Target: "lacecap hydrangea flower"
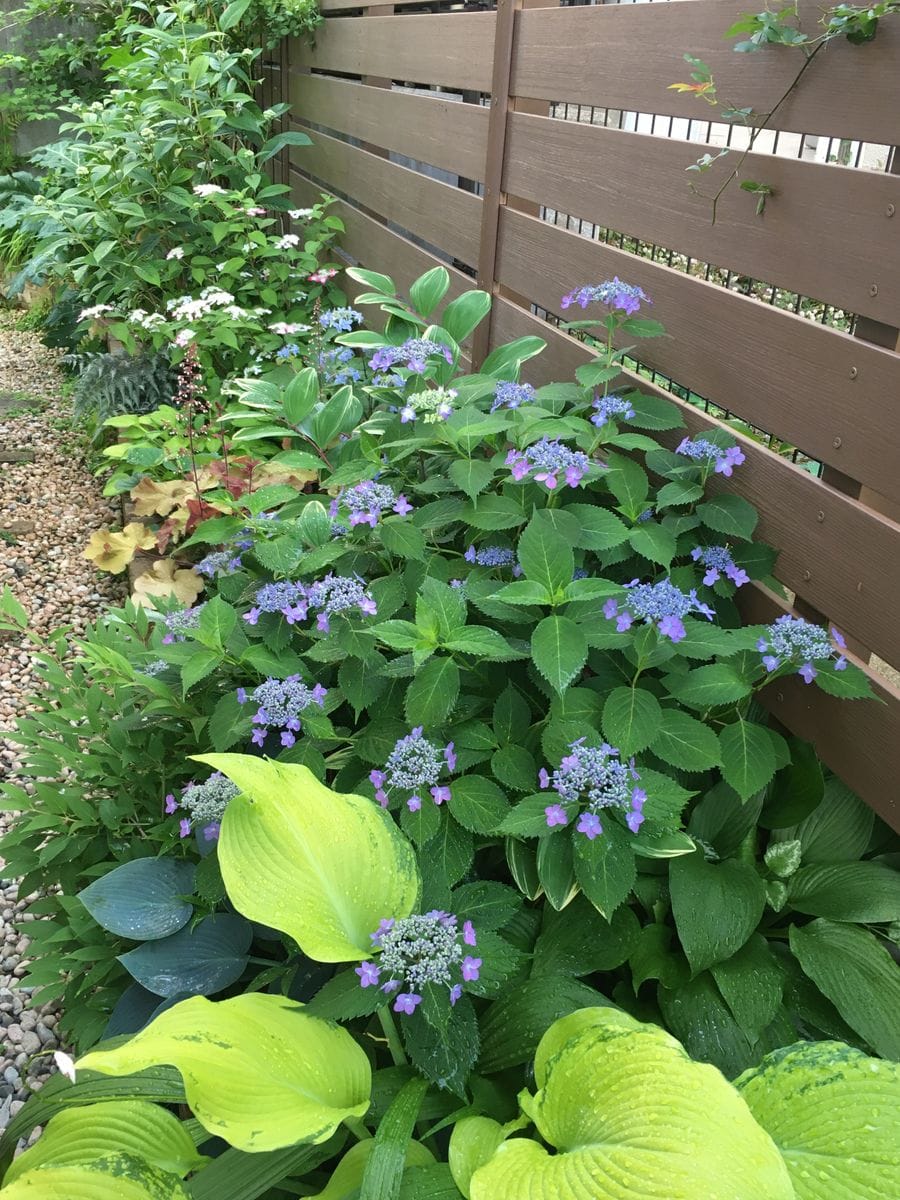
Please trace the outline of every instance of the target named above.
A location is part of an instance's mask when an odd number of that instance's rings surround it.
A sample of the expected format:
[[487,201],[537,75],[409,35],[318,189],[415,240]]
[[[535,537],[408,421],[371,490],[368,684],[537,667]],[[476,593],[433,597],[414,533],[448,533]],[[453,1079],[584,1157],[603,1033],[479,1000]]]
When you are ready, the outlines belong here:
[[598,747],[585,746],[583,738],[570,744],[570,753],[561,759],[560,766],[551,774],[543,768],[539,774],[540,788],[556,791],[560,801],[547,806],[544,810],[548,827],[565,826],[577,816],[576,830],[590,840],[602,834],[603,826],[599,814],[610,808],[625,814],[625,821],[632,833],[637,833],[644,820],[643,809],[647,793],[637,785],[641,777],[634,767],[634,760],[622,762],[619,750],[605,743]]
[[241,557],[232,550],[212,551],[192,567],[194,571],[209,578],[232,574],[241,568]]
[[362,377],[361,373],[356,367],[348,366],[354,360],[354,352],[352,348],[340,346],[318,352],[317,359],[317,364],[327,384],[340,386],[350,383],[359,381]]
[[427,790],[436,806],[451,799],[451,788],[438,782],[444,768],[451,774],[456,768],[456,757],[452,741],[441,749],[423,736],[423,726],[412,728],[411,733],[398,740],[389,755],[383,770],[371,770],[369,778],[376,789],[375,799],[383,807],[387,807],[391,792],[395,790],[406,796],[407,809],[418,812],[422,805],[422,793]]
[[483,960],[466,952],[477,945],[476,931],[470,921],[464,921],[461,930],[456,916],[439,910],[399,919],[389,918],[382,920],[377,930],[370,935],[374,950],[379,952],[377,961],[366,961],[355,969],[363,988],[376,986],[389,995],[395,994],[394,1011],[411,1015],[422,1001],[422,992],[430,985],[447,988],[450,1004],[455,1005],[463,992],[465,984],[478,980]]
[[519,383],[508,381],[501,381],[496,386],[490,412],[494,412],[500,408],[515,410],[523,404],[534,402],[536,393],[532,385],[525,383]]
[[169,644],[185,641],[187,633],[195,631],[199,626],[200,615],[206,604],[201,604],[196,606],[181,610],[177,610],[164,615],[163,622],[167,631],[162,639],[163,644]]
[[329,329],[341,332],[350,332],[355,324],[361,324],[363,320],[362,314],[349,307],[340,307],[323,311],[319,317],[319,324],[324,329]]
[[844,670],[848,663],[842,652],[846,649],[846,641],[836,628],[832,627],[830,631],[838,650],[833,646],[826,629],[800,618],[785,614],[768,627],[764,636],[759,639],[756,647],[763,655],[762,661],[767,673],[789,666],[795,669],[807,684],[812,683],[818,673],[816,663],[820,666],[834,659],[835,670]]
[[183,788],[180,803],[171,792],[165,799],[165,812],[170,815],[180,808],[189,814],[180,820],[180,837],[185,838],[194,830],[199,830],[206,841],[216,840],[219,836],[221,821],[227,804],[239,791],[238,787],[220,772],[215,772],[203,783],[190,783]]
[[412,338],[397,346],[388,345],[376,348],[370,360],[370,366],[373,371],[386,371],[398,364],[417,374],[424,374],[429,358],[442,357],[452,366],[453,356],[448,346],[429,339]]
[[254,745],[263,746],[269,732],[278,730],[282,747],[292,747],[295,743],[297,734],[301,728],[300,715],[313,704],[322,708],[328,691],[318,683],[311,689],[301,681],[299,675],[293,675],[282,681],[269,677],[248,694],[244,687],[237,690],[238,701],[242,706],[252,700],[258,707],[252,719],[255,726],[251,740]]
[[630,401],[616,395],[609,395],[604,397],[595,397],[592,406],[595,411],[589,420],[599,428],[611,420],[629,420],[635,417],[635,411]]
[[703,578],[704,585],[711,586],[723,575],[734,583],[736,587],[740,587],[749,582],[750,578],[744,569],[736,566],[729,550],[723,546],[713,546],[701,547],[697,546],[691,551],[691,556],[694,561],[700,563],[707,568]]
[[522,570],[518,564],[515,551],[506,547],[494,546],[489,546],[477,548],[473,544],[468,547],[464,555],[465,560],[473,564],[486,567],[502,567],[511,566],[513,575],[517,577],[521,576]]
[[601,303],[612,309],[620,310],[630,316],[639,311],[641,304],[652,304],[651,300],[640,287],[627,284],[616,278],[599,284],[583,286],[574,290],[561,299],[561,308],[566,309],[577,303],[583,310],[591,303]]
[[545,437],[527,448],[524,452],[513,449],[507,454],[506,465],[510,467],[513,479],[518,482],[530,476],[549,490],[554,490],[559,484],[560,475],[567,486],[577,487],[591,466],[590,460],[584,452],[570,449],[560,442]]
[[457,396],[456,388],[433,388],[408,396],[400,412],[401,423],[405,424],[416,420],[420,415],[425,423],[433,423],[446,420],[454,413],[454,402]]
[[687,634],[682,619],[693,611],[713,620],[715,616],[714,611],[698,599],[695,589],[687,594],[666,579],[652,584],[634,580],[624,586],[628,589],[628,594],[621,602],[611,598],[603,606],[604,616],[608,619],[615,619],[618,631],[625,632],[635,621],[655,625],[659,633],[673,642],[682,641]]
[[336,498],[332,500],[329,511],[332,519],[338,518],[341,507],[348,511],[348,523],[351,528],[360,524],[369,524],[373,529],[386,511],[406,516],[412,510],[412,506],[403,494],[397,495],[389,485],[369,480],[341,490]]
[[734,467],[742,464],[745,460],[745,456],[739,446],[723,447],[704,439],[694,439],[684,438],[676,449],[676,453],[685,456],[707,468],[714,463],[714,472],[730,478]]

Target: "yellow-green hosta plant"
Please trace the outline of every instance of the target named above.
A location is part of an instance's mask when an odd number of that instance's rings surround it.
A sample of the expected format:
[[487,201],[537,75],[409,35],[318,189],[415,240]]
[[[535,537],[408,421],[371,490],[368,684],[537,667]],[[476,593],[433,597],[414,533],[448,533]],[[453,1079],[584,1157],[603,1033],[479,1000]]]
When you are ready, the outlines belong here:
[[[803,1043],[775,1052],[731,1086],[715,1067],[692,1061],[678,1042],[661,1029],[609,1008],[581,1009],[557,1021],[544,1035],[533,1062],[538,1092],[519,1095],[523,1117],[504,1126],[485,1117],[466,1117],[454,1127],[448,1158],[454,1179],[466,1200],[613,1200],[663,1196],[667,1200],[890,1200],[900,1189],[900,1066],[868,1057],[841,1043]],[[534,1126],[527,1136],[516,1136],[528,1122]]]

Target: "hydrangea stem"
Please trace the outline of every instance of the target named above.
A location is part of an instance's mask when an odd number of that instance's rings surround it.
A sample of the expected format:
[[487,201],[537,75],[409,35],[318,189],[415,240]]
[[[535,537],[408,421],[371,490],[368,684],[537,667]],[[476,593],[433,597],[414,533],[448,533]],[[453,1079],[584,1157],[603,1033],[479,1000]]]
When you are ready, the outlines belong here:
[[403,1048],[397,1028],[389,1008],[383,1006],[379,1009],[377,1014],[395,1065],[407,1065],[408,1061],[406,1054]]

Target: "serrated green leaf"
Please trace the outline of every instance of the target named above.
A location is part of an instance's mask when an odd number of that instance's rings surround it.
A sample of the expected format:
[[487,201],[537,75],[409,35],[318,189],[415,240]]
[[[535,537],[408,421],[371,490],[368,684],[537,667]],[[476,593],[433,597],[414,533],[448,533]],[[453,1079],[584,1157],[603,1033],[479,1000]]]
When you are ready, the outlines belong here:
[[603,707],[602,726],[605,737],[625,756],[630,756],[650,745],[657,735],[662,717],[662,710],[654,694],[642,688],[623,687],[614,688],[609,694]]

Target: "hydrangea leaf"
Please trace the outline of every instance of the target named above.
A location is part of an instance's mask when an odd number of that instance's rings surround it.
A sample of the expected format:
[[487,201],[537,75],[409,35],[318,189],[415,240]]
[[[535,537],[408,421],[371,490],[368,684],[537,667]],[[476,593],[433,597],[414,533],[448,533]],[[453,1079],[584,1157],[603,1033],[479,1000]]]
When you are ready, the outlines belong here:
[[793,1183],[797,1200],[883,1200],[896,1195],[900,1186],[900,1064],[874,1059],[840,1042],[803,1042],[768,1054],[761,1064],[742,1075],[735,1083],[759,1124],[769,1133],[781,1151]]
[[266,1151],[300,1142],[318,1143],[327,1139],[347,1116],[362,1117],[369,1105],[372,1072],[367,1056],[349,1033],[325,1020],[306,1014],[301,1006],[278,995],[251,993],[218,1002],[195,996],[161,1013],[152,1023],[120,1047],[91,1052],[78,1061],[77,1068],[124,1076],[162,1063],[174,1065],[183,1077],[188,1101],[198,1120],[209,1132],[246,1151]]
[[141,1160],[127,1155],[110,1155],[93,1162],[70,1165],[46,1164],[26,1173],[3,1188],[4,1200],[190,1200],[190,1195],[177,1177],[149,1166]]
[[185,1127],[169,1110],[146,1101],[134,1100],[118,1100],[64,1109],[51,1119],[37,1143],[13,1161],[3,1179],[7,1186],[23,1175],[45,1165],[64,1166],[92,1163],[102,1158],[121,1154],[144,1160],[152,1167],[182,1178],[208,1160],[198,1153]]
[[630,1200],[635,1196],[665,1196],[667,1200],[696,1200],[701,1196],[726,1196],[731,1200],[795,1200],[786,1166],[769,1136],[756,1124],[746,1104],[715,1068],[692,1062],[678,1042],[656,1027],[642,1025],[624,1014],[596,1008],[583,1015],[575,1013],[549,1029],[537,1051],[541,1089],[524,1106],[542,1138],[558,1152],[553,1154],[535,1140],[515,1137],[503,1143],[492,1158],[472,1174],[470,1200],[518,1200],[527,1193],[529,1200]]
[[222,824],[218,854],[228,895],[241,914],[290,934],[309,957],[321,962],[359,961],[371,951],[370,935],[385,917],[402,917],[414,912],[420,885],[414,853],[408,841],[372,801],[359,796],[339,794],[324,786],[306,766],[262,760],[247,755],[209,755],[199,759],[228,776],[243,792],[229,803]]

